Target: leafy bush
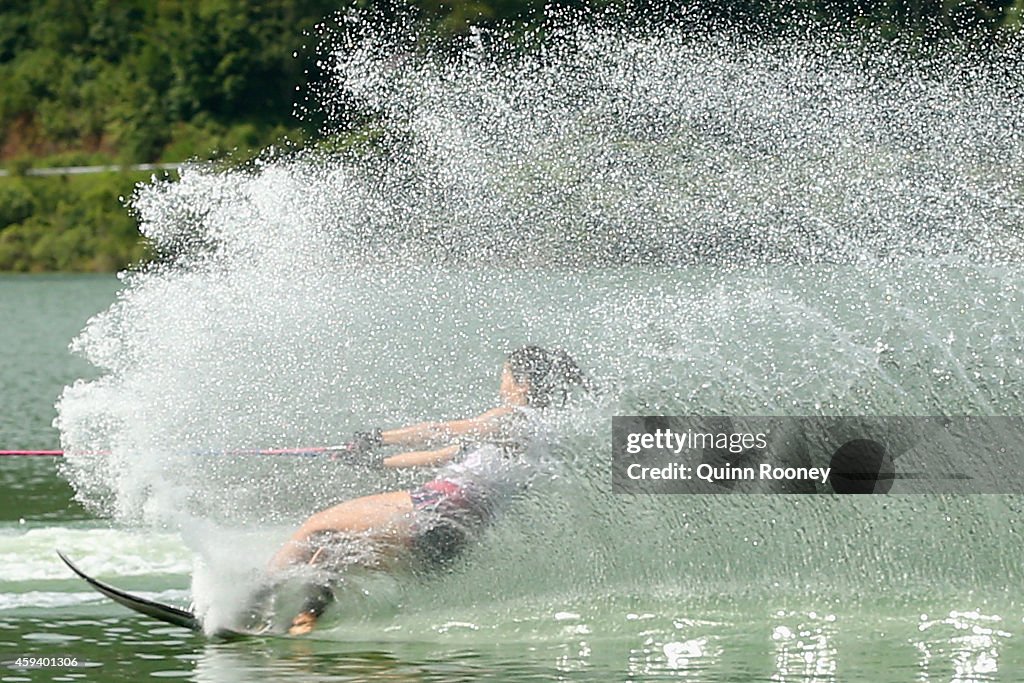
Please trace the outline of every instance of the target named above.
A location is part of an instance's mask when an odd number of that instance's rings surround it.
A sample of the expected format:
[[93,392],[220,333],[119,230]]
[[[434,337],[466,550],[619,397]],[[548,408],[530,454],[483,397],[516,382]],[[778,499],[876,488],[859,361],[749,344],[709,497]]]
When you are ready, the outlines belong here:
[[21,222],[29,217],[34,211],[33,196],[20,178],[0,185],[0,229],[12,224]]
[[0,229],[0,270],[26,272],[59,271],[110,271],[122,269],[147,257],[147,247],[138,232],[136,222],[118,198],[130,194],[136,182],[149,177],[143,173],[103,173],[71,177],[0,178],[0,210],[13,218]]

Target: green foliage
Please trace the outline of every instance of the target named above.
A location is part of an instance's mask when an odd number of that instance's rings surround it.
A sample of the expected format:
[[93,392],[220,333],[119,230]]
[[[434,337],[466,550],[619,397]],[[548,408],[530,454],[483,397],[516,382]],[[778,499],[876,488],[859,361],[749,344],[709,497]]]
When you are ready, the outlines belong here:
[[[266,0],[256,3],[239,0],[165,0],[155,3],[144,0],[106,0],[84,3],[73,0],[39,0],[33,3],[9,3],[0,9],[0,135],[7,154],[28,151],[39,155],[67,149],[105,150],[126,162],[152,161],[162,156],[176,131],[215,126],[223,144],[234,134],[250,147],[262,146],[271,140],[254,138],[295,123],[291,116],[294,87],[303,81],[303,61],[292,56],[301,49],[304,31],[337,8],[337,3],[324,0]],[[255,133],[233,130],[239,124],[253,126]],[[204,149],[195,148],[187,156],[206,153]]]
[[[930,38],[968,30],[974,36],[1005,36],[1022,29],[1024,0],[703,0],[672,4],[657,0],[349,0],[51,0],[0,3],[0,154],[13,177],[0,178],[0,270],[115,270],[146,256],[133,220],[117,198],[129,194],[138,175],[108,174],[71,178],[45,178],[23,175],[32,166],[178,161],[195,157],[243,160],[283,137],[298,143],[310,138],[314,122],[300,122],[291,115],[295,91],[317,75],[311,52],[316,40],[302,33],[339,10],[357,9],[392,18],[415,16],[429,32],[446,39],[466,34],[471,25],[510,20],[521,28],[539,23],[552,6],[619,8],[621,17],[651,26],[689,16],[696,6],[708,18],[738,19],[763,31],[782,26],[796,13],[832,26],[866,27],[879,36],[908,35]],[[380,133],[369,119],[361,122],[362,131],[319,143],[326,150],[366,152]]]
[[274,126],[258,121],[243,121],[227,127],[210,116],[200,114],[188,123],[177,123],[171,129],[171,141],[161,154],[161,159],[169,162],[186,160],[199,155],[214,160],[230,153],[241,159],[254,157],[270,142],[285,139],[299,141],[304,138],[304,131],[298,127],[290,128],[283,125]]
[[[230,143],[234,125],[254,126],[254,135],[241,134],[243,146],[259,147],[273,141],[267,137],[280,129],[301,127],[291,116],[295,87],[303,87],[311,57],[303,34],[328,15],[345,8],[371,9],[383,16],[394,16],[404,5],[398,0],[262,0],[256,3],[243,0],[99,0],[87,3],[76,0],[35,0],[0,6],[0,137],[6,157],[19,153],[50,154],[64,150],[100,151],[126,162],[154,161],[213,138],[219,146]],[[706,15],[749,19],[768,28],[796,12],[817,16],[823,23],[874,26],[881,33],[970,29],[1019,30],[1024,12],[1024,0],[795,0],[702,0],[696,4]],[[646,0],[561,0],[551,3],[535,0],[428,0],[408,5],[436,33],[450,36],[466,32],[471,24],[513,20],[536,24],[551,5],[587,7],[614,5],[646,22],[672,19],[671,4]],[[207,148],[191,147],[184,156],[206,155]]]
[[33,198],[24,181],[19,178],[7,183],[0,185],[0,230],[12,224],[19,223],[23,221],[34,213],[34,203]]
[[121,269],[146,258],[147,250],[134,221],[122,204],[120,197],[129,195],[137,182],[147,178],[147,174],[106,173],[72,177],[0,178],[0,271],[36,272],[49,271],[109,271]]
[[1024,0],[1017,0],[1013,4],[1005,9],[1003,17],[1002,26],[1009,31],[1019,32],[1024,26]]

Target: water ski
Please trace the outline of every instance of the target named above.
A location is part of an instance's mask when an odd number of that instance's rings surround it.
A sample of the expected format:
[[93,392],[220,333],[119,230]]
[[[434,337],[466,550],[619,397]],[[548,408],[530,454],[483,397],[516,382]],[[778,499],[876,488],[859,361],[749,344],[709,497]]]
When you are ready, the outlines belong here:
[[[204,632],[201,620],[192,612],[135,595],[115,587],[88,575],[74,564],[70,559],[58,549],[57,554],[66,565],[96,591],[131,610],[163,622],[186,628],[195,632]],[[268,632],[238,629],[220,628],[212,635],[223,638],[240,637],[273,634]]]

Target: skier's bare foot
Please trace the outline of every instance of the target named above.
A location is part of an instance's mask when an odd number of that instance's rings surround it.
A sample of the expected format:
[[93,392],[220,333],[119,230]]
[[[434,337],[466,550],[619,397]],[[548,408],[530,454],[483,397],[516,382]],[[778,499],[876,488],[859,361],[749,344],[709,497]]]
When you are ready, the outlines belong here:
[[318,618],[314,611],[305,611],[298,614],[293,620],[288,632],[291,635],[304,635],[310,633],[315,626]]

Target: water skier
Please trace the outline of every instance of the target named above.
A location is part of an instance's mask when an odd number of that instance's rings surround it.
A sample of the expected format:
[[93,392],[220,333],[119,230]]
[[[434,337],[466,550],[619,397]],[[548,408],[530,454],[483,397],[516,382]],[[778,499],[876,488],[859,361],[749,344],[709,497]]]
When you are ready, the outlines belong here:
[[[345,449],[347,456],[369,456],[379,448],[392,446],[413,449],[379,460],[387,468],[438,467],[435,478],[415,489],[385,492],[350,500],[311,515],[270,560],[270,571],[277,574],[292,566],[322,563],[329,558],[332,541],[352,538],[370,550],[359,563],[373,566],[409,550],[414,557],[436,564],[450,561],[464,548],[469,538],[493,517],[498,507],[526,484],[529,472],[522,458],[527,439],[527,416],[535,409],[546,408],[558,399],[563,405],[572,387],[587,387],[589,383],[572,357],[563,350],[549,350],[530,345],[516,349],[506,357],[498,393],[499,405],[475,417],[445,422],[427,422],[401,428],[358,433]],[[309,633],[333,596],[326,587],[312,594],[291,624],[290,634]]]

